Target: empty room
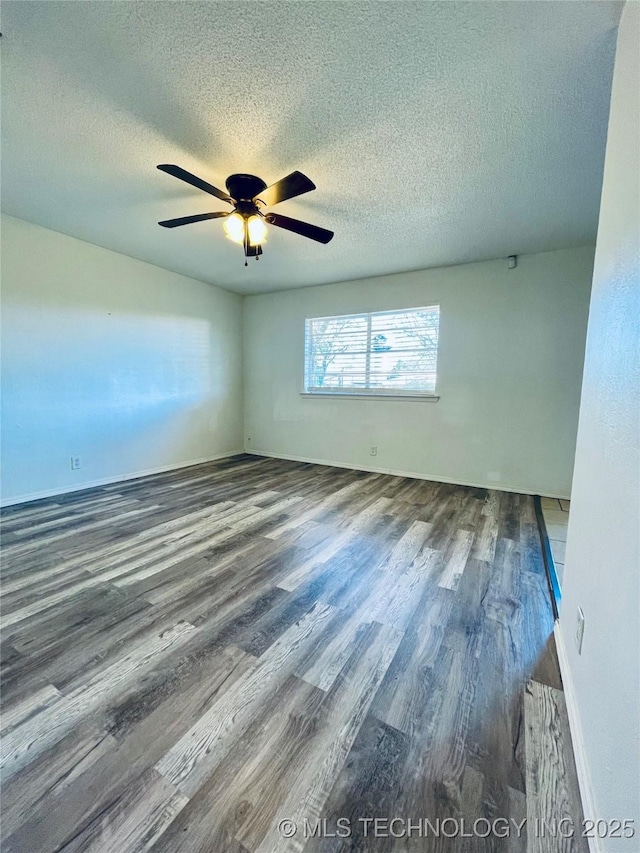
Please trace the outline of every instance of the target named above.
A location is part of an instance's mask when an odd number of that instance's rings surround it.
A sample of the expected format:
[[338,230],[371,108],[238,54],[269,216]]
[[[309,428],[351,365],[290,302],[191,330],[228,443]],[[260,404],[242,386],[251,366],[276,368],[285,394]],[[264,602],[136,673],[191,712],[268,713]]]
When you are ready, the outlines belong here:
[[0,689],[1,851],[13,853],[640,853],[640,3],[635,0],[475,0],[238,0],[4,0],[1,9],[1,684]]

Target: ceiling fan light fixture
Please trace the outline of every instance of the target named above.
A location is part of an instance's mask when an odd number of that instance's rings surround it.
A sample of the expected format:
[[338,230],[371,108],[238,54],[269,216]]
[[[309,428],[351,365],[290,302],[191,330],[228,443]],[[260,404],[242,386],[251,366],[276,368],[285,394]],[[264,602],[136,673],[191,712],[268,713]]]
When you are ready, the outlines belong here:
[[270,207],[316,189],[315,184],[299,171],[295,171],[269,186],[259,177],[243,173],[232,174],[226,180],[227,194],[195,175],[174,164],[159,164],[158,169],[215,197],[230,204],[234,209],[232,213],[217,211],[165,220],[158,223],[162,227],[171,228],[223,217],[224,234],[232,241],[243,246],[245,258],[253,257],[257,260],[262,253],[262,244],[266,242],[268,230],[267,223],[324,244],[330,242],[335,233],[324,228],[269,211],[264,215],[259,206]]
[[243,244],[245,231],[245,220],[239,213],[235,212],[225,218],[223,222],[223,227],[226,237],[239,244]]
[[267,228],[262,218],[255,214],[249,217],[247,221],[249,241],[250,246],[258,246],[266,242],[267,232]]

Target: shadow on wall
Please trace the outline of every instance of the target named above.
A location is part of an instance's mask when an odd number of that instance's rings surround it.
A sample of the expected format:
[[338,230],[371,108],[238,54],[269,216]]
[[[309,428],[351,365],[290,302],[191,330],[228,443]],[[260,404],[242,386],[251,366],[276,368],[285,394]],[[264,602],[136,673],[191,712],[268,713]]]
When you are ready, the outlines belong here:
[[[154,316],[109,312],[86,306],[80,310],[51,302],[47,304],[22,304],[10,306],[12,328],[24,331],[5,342],[3,357],[3,437],[6,454],[5,475],[8,483],[26,484],[34,467],[69,469],[69,455],[83,456],[83,476],[89,481],[204,457],[219,420],[219,413],[229,392],[223,345],[208,320],[179,316]],[[18,493],[29,492],[22,484]]]

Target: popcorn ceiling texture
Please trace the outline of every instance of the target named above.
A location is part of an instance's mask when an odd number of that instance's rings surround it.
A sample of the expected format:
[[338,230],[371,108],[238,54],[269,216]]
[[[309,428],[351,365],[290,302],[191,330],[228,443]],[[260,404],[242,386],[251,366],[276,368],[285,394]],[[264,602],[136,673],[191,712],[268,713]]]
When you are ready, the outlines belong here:
[[[622,8],[618,2],[220,2],[52,2],[8,2],[3,5],[2,44],[3,210],[15,216],[228,289],[252,293],[554,249],[595,240],[617,22]],[[318,191],[281,205],[280,212],[335,230],[335,239],[326,247],[272,227],[263,259],[244,268],[241,250],[224,238],[220,222],[210,221],[165,232],[157,220],[225,208],[224,204],[155,170],[156,163],[176,163],[221,187],[230,172],[251,171],[270,183],[296,168],[317,183]]]

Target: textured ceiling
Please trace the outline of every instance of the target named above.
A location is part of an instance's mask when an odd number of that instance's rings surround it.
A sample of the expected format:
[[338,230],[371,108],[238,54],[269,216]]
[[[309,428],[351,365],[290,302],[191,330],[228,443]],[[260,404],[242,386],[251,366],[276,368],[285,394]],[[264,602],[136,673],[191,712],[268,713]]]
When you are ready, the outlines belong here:
[[[7,213],[244,294],[553,249],[595,239],[619,2],[276,2],[4,2],[2,10],[2,152],[3,208]],[[220,222],[210,221],[168,231],[157,226],[157,220],[221,209],[226,205],[156,170],[157,163],[176,163],[222,188],[227,174],[245,170],[271,182],[296,168],[306,173],[319,189],[278,207],[277,211],[335,230],[334,242],[324,246],[272,227],[263,259],[244,268],[241,249],[224,238]]]

